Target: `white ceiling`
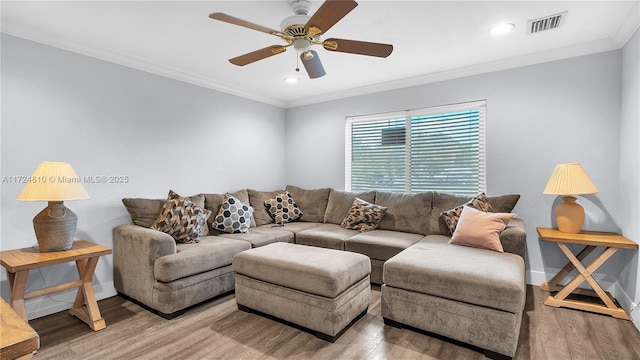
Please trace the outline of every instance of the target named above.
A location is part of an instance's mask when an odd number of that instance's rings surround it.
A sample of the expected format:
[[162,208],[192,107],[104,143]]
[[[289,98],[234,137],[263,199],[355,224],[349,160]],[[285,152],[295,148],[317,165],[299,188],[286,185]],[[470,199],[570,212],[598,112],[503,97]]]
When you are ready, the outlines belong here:
[[[316,47],[327,74],[321,78],[309,80],[302,64],[298,84],[287,84],[282,79],[295,73],[297,56],[294,49],[240,68],[230,64],[227,59],[268,46],[282,44],[282,40],[275,36],[209,19],[210,12],[222,12],[276,30],[283,19],[293,14],[287,1],[1,1],[2,32],[158,74],[282,107],[291,107],[379,91],[621,48],[640,24],[640,0],[628,1],[384,1],[360,0],[357,7],[327,32],[325,36],[394,44],[394,51],[387,59],[327,51]],[[569,11],[564,25],[560,28],[532,35],[526,35],[526,21],[565,11]],[[515,32],[495,38],[487,30],[502,20],[516,24]],[[312,14],[322,1],[312,1]]]

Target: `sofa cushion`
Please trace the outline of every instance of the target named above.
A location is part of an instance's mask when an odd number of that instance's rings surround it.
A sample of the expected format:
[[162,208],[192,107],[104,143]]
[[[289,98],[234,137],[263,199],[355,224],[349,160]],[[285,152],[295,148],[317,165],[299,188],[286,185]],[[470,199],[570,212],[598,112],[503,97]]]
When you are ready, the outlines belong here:
[[275,197],[283,192],[285,190],[269,191],[259,191],[251,189],[247,189],[248,194],[249,198],[249,203],[254,209],[253,217],[255,221],[255,226],[261,226],[267,224],[273,223],[273,220],[266,208],[264,204],[268,200]]
[[[122,201],[134,224],[148,228],[156,221],[162,210],[163,206],[167,200],[165,199],[128,198],[123,198]],[[191,196],[187,198],[201,208],[209,209],[205,205],[205,200],[203,194]],[[206,233],[201,235],[206,237]]]
[[250,249],[251,245],[246,242],[225,238],[218,236],[209,236],[200,238],[200,243],[196,244],[176,244],[176,253],[160,257],[154,261],[154,276],[157,281],[166,282],[171,282],[182,278],[231,265],[233,256],[242,251]]
[[331,189],[328,200],[326,211],[324,215],[324,223],[340,225],[342,221],[349,211],[356,197],[371,203],[375,203],[375,191],[361,192],[351,192],[333,189]]
[[281,227],[275,228],[264,226],[252,228],[249,233],[223,234],[219,236],[221,237],[244,241],[248,243],[253,247],[258,247],[277,242],[294,242],[294,235],[292,232],[284,230]]
[[356,198],[353,202],[352,206],[340,225],[343,228],[357,230],[361,232],[373,230],[377,228],[387,209],[386,207],[370,203],[360,199]]
[[182,198],[176,193],[170,190],[167,201],[164,204],[159,216],[150,228],[156,230],[169,234],[178,242],[187,243],[197,243],[199,238],[207,227],[207,220],[211,215],[211,211],[198,206],[187,198]]
[[490,196],[487,198],[492,207],[494,212],[507,213],[512,212],[520,197],[520,194],[506,194],[508,195]]
[[294,199],[288,191],[286,191],[273,198],[266,200],[264,204],[270,216],[276,224],[281,224],[297,220],[304,214],[296,203]]
[[[355,230],[347,229],[342,228],[340,225],[332,224],[321,224],[308,229],[306,229],[296,233],[295,240],[296,244],[308,245],[313,246],[341,250],[345,250],[345,241],[352,236],[357,235],[359,232]],[[286,228],[289,225],[285,225]]]
[[491,213],[480,211],[466,205],[461,214],[456,228],[449,243],[483,248],[500,252],[504,252],[499,236],[509,222],[516,214],[510,213]]
[[274,227],[281,230],[285,230],[296,234],[302,231],[321,225],[321,223],[314,223],[297,221],[295,222],[287,223],[280,226],[275,225],[271,224],[262,225],[261,227],[270,228]]
[[368,256],[373,259],[382,260],[386,260],[390,258],[409,247],[420,240],[424,238],[424,235],[384,230],[372,230],[372,231],[361,233],[348,238],[345,243],[345,250],[360,253]]
[[284,243],[277,243],[259,248],[252,249],[238,254],[234,257],[233,262],[234,271],[240,274],[269,283],[278,285],[329,298],[334,298],[350,287],[370,274],[370,263],[368,258],[359,254],[341,251]]
[[482,193],[470,199],[470,200],[465,203],[455,207],[455,208],[442,212],[440,216],[446,224],[449,230],[449,234],[453,234],[455,230],[461,214],[465,206],[471,207],[480,211],[487,212],[492,212],[493,210],[491,206],[485,193]]
[[524,261],[518,254],[502,253],[476,248],[449,244],[449,236],[429,235],[424,239],[390,259],[384,265],[383,278],[386,285],[402,289],[515,313],[523,311],[525,295],[525,270]]
[[386,192],[377,191],[376,196],[375,203],[388,208],[378,227],[379,229],[406,232],[425,235],[429,234],[429,228],[430,224],[429,220],[431,212],[432,192],[414,193]]
[[299,220],[303,222],[312,222],[319,223],[323,222],[330,192],[330,188],[313,189],[309,190],[290,185],[286,185],[286,189],[292,196],[304,214]]
[[226,194],[222,204],[213,222],[213,227],[218,230],[228,233],[246,233],[249,231],[253,208],[229,194]]

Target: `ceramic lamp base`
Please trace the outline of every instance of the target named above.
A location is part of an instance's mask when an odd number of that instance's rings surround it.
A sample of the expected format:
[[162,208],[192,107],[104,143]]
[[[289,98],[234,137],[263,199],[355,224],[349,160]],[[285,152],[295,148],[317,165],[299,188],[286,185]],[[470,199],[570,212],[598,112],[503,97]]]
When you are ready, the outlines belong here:
[[580,233],[584,220],[585,215],[584,208],[575,202],[578,198],[571,196],[566,196],[562,198],[564,202],[557,205],[555,211],[556,220],[559,231],[567,233]]
[[59,201],[50,201],[47,207],[35,216],[33,220],[33,224],[40,252],[47,252],[67,250],[72,247],[77,224],[77,216],[70,210],[64,206],[63,202]]

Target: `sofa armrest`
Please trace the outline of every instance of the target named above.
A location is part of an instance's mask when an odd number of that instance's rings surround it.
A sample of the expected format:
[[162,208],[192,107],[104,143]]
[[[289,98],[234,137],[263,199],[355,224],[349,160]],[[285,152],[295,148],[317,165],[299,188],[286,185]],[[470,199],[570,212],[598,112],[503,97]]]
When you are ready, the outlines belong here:
[[119,225],[113,229],[113,253],[114,285],[116,290],[145,304],[152,306],[153,302],[152,292],[155,281],[154,270],[155,259],[168,255],[176,253],[176,243],[172,236],[162,232],[132,224]]
[[515,218],[513,218],[507,225],[505,229],[499,235],[504,251],[521,256],[525,261],[527,243],[526,238],[526,228],[524,220]]

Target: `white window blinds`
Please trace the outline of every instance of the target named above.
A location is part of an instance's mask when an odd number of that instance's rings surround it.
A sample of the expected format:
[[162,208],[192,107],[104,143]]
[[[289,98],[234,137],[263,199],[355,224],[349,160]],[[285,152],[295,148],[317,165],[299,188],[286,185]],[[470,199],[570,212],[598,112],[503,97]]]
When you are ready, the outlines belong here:
[[380,190],[413,192],[436,191],[467,195],[474,195],[485,190],[485,101],[476,102],[413,110],[405,112],[346,118],[346,188],[353,191]]

